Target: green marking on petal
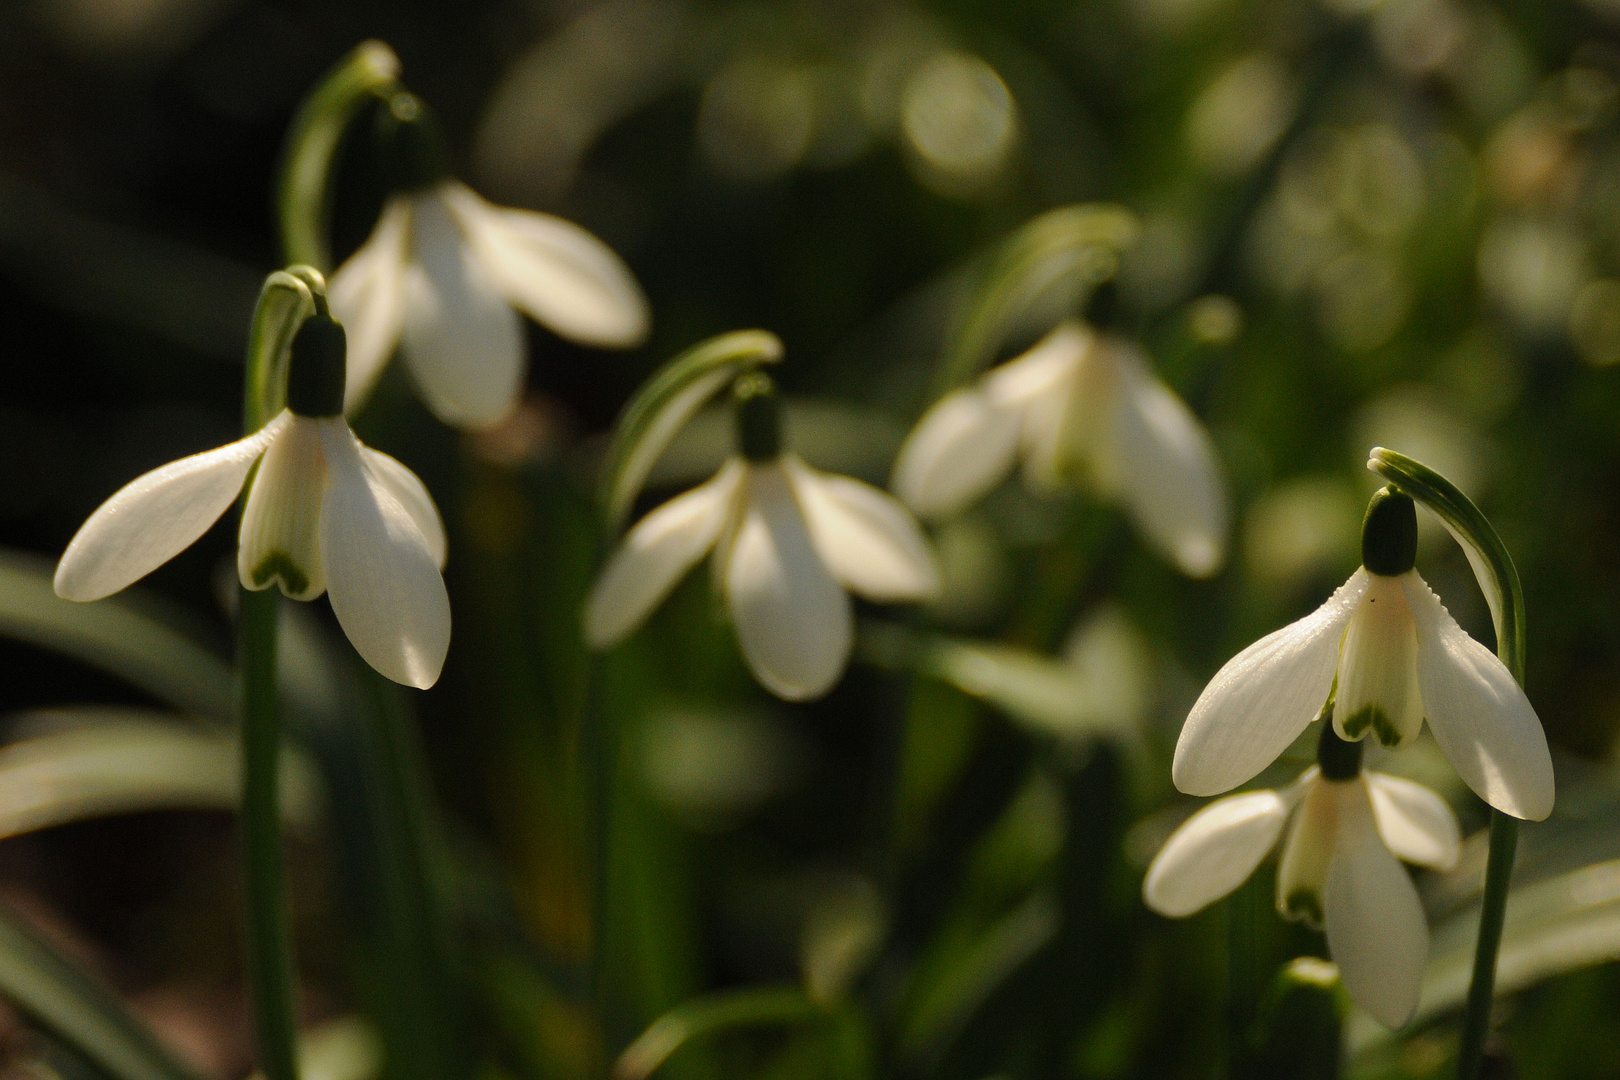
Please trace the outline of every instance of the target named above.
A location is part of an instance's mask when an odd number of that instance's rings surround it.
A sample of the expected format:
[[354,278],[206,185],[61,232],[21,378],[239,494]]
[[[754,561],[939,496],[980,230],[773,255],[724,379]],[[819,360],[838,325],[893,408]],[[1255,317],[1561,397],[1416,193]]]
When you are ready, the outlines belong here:
[[296,596],[306,591],[309,585],[308,575],[294,562],[290,555],[280,550],[273,550],[266,555],[252,571],[251,578],[256,589],[263,589],[279,579],[279,586],[284,595]]
[[1345,738],[1350,741],[1357,741],[1366,735],[1369,730],[1375,731],[1384,745],[1392,745],[1384,739],[1384,731],[1395,731],[1387,715],[1379,706],[1369,704],[1358,710],[1343,722],[1342,726]]
[[1303,923],[1312,929],[1320,931],[1323,925],[1323,912],[1320,897],[1315,891],[1307,889],[1298,889],[1288,894],[1281,907],[1281,912],[1286,918]]
[[1381,710],[1374,708],[1371,723],[1374,732],[1380,744],[1386,748],[1394,748],[1400,745],[1404,741],[1401,733],[1395,726],[1386,713]]

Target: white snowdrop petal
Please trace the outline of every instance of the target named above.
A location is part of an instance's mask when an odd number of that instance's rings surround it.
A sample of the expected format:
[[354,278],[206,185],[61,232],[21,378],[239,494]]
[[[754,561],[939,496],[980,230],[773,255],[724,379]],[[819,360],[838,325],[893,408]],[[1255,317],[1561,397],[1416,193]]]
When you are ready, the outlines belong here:
[[1334,728],[1341,738],[1354,742],[1370,734],[1387,748],[1408,744],[1422,730],[1423,710],[1417,674],[1417,633],[1400,578],[1370,573],[1367,593],[1351,618],[1345,634],[1338,667],[1338,683],[1333,716]]
[[1288,815],[1289,806],[1277,792],[1270,790],[1245,793],[1215,801],[1192,816],[1172,835],[1150,865],[1143,883],[1143,899],[1153,911],[1172,918],[1189,916],[1231,892],[1246,880],[1276,843]]
[[767,689],[788,700],[805,700],[823,695],[841,676],[853,643],[851,603],[818,554],[785,472],[779,465],[750,465],[739,498],[740,521],[724,556],[724,587],[743,655],[757,678]]
[[250,488],[239,533],[238,554],[238,580],[247,589],[258,590],[277,585],[285,595],[298,600],[313,600],[326,590],[320,542],[321,512],[327,481],[319,420],[290,413],[284,429],[267,447]]
[[341,626],[361,657],[384,676],[403,684],[425,689],[437,681],[448,649],[451,620],[447,593],[433,553],[411,515],[385,487],[369,475],[359,454],[359,444],[341,417],[319,420],[330,480],[322,512],[322,550],[331,605]]
[[947,395],[928,410],[907,438],[898,454],[891,483],[892,490],[919,516],[932,520],[949,517],[962,511],[994,488],[1011,471],[1019,445],[1021,418],[1016,408],[993,405],[979,389],[962,389]]
[[1337,828],[1337,804],[1334,784],[1320,780],[1319,771],[1313,769],[1309,778],[1296,785],[1302,804],[1285,840],[1277,872],[1275,885],[1277,911],[1285,917],[1303,922],[1317,929],[1322,927],[1323,893],[1333,853]]
[[1351,999],[1389,1029],[1403,1027],[1416,1009],[1430,941],[1422,905],[1407,873],[1380,838],[1365,785],[1357,780],[1338,784],[1338,834],[1324,894],[1326,934],[1330,955],[1339,968],[1342,981]]
[[1025,407],[1022,438],[1025,485],[1036,492],[1055,492],[1066,486],[1081,484],[1095,494],[1113,498],[1121,492],[1124,474],[1117,434],[1121,381],[1126,375],[1119,360],[1130,355],[1117,339],[1106,339],[1088,331],[1078,339],[1062,378],[1047,391],[1031,397]]
[[842,586],[879,603],[931,598],[939,589],[938,573],[928,542],[914,519],[901,503],[879,489],[851,478],[817,472],[790,455],[782,460],[819,553]]
[[1366,570],[1358,570],[1316,612],[1257,641],[1227,663],[1208,684],[1193,707],[1181,731],[1172,765],[1173,782],[1180,791],[1196,795],[1215,795],[1242,784],[1276,759],[1320,711],[1331,689],[1342,631],[1369,584]]
[[362,445],[360,449],[362,457],[373,479],[387,490],[410,516],[423,536],[436,563],[442,570],[447,558],[447,540],[442,518],[431,496],[418,476],[396,458]]
[[287,423],[289,415],[285,411],[256,433],[217,449],[183,458],[136,478],[101,505],[76,533],[60,560],[54,579],[55,592],[66,600],[91,601],[113,594],[154,570],[196,541],[234,503],[253,464]]
[[1438,744],[1460,776],[1487,803],[1509,815],[1528,820],[1542,820],[1550,814],[1554,800],[1554,774],[1544,731],[1535,711],[1507,668],[1491,651],[1465,633],[1415,571],[1402,576],[1404,591],[1418,629],[1417,668],[1425,715]]
[[452,183],[443,190],[445,199],[460,218],[479,261],[497,290],[532,318],[566,338],[589,346],[626,347],[639,343],[649,330],[650,314],[646,298],[628,267],[606,244],[585,229],[552,215],[493,206],[463,185]]
[[345,326],[347,345],[345,411],[351,414],[363,405],[377,379],[399,343],[405,320],[404,282],[411,214],[411,199],[397,195],[387,201],[368,241],[331,275],[328,285],[328,300],[333,316]]
[[1078,322],[1066,321],[1059,325],[1023,354],[991,370],[982,380],[983,391],[992,405],[1017,406],[1045,399],[1062,392],[1075,367],[1095,339],[1094,333]]
[[585,607],[584,622],[586,640],[594,648],[610,647],[633,632],[684,574],[712,548],[731,514],[745,466],[733,458],[712,479],[653,510],[628,532],[593,586]]
[[1449,870],[1455,865],[1460,853],[1460,828],[1454,812],[1442,797],[1422,785],[1406,779],[1386,774],[1369,772],[1364,774],[1368,784],[1377,827],[1386,847],[1402,861],[1439,870]]
[[1229,515],[1225,481],[1208,432],[1189,408],[1150,372],[1146,362],[1128,342],[1110,341],[1118,366],[1118,386],[1114,401],[1114,452],[1118,470],[1118,494],[1146,539],[1184,573],[1197,578],[1210,577],[1224,565],[1229,526]]
[[450,425],[474,429],[489,426],[502,418],[515,404],[522,387],[526,350],[521,321],[470,250],[459,223],[438,191],[416,196],[412,205],[412,260],[405,271],[404,290],[406,305],[403,339],[405,359],[423,397],[434,413]]

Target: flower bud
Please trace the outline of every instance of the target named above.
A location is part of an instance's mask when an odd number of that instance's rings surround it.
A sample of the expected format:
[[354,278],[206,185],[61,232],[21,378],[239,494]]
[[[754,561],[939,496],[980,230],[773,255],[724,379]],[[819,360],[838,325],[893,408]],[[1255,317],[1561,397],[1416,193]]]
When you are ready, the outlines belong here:
[[756,462],[771,462],[780,457],[782,450],[780,402],[773,380],[763,373],[752,372],[737,379],[732,386],[737,445],[744,458]]
[[324,313],[317,313],[305,320],[291,342],[287,389],[287,406],[294,414],[312,417],[338,416],[343,413],[346,377],[346,336],[343,325]]
[[381,172],[390,191],[412,193],[436,187],[450,176],[449,156],[444,144],[442,132],[433,110],[414,94],[401,90],[386,100],[379,108],[376,121]]
[[1368,505],[1363,525],[1362,546],[1362,562],[1369,572],[1385,576],[1398,576],[1414,569],[1417,543],[1415,504],[1411,497],[1387,485],[1375,493]]

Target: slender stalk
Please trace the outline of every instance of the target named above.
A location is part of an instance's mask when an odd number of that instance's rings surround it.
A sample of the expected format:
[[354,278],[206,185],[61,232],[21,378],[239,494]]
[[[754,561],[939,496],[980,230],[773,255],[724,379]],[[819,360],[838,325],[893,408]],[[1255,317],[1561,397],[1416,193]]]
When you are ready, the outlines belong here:
[[[247,969],[261,1069],[267,1080],[297,1080],[297,1004],[290,924],[287,911],[279,797],[280,726],[277,693],[277,630],[280,600],[275,590],[243,590],[239,594],[238,644],[241,684],[242,808],[241,813],[247,913]],[[261,429],[285,395],[284,351],[293,333],[314,304],[308,283],[300,276],[279,271],[266,278],[250,330],[244,386],[243,423],[247,434]]]
[[276,690],[278,594],[272,589],[256,592],[243,589],[240,597],[239,644],[243,694],[242,727],[243,806],[242,817],[247,909],[247,961],[260,1065],[266,1080],[296,1080],[296,997],[290,929],[286,904],[279,805],[278,772],[280,734]]
[[303,101],[290,127],[277,185],[276,201],[283,250],[288,262],[309,264],[324,272],[331,271],[331,257],[326,235],[330,206],[330,170],[344,131],[365,103],[397,85],[399,59],[387,45],[376,40],[361,43],[334,66]]
[[1457,1077],[1461,1080],[1477,1080],[1481,1070],[1485,1044],[1488,1036],[1496,967],[1518,835],[1518,820],[1497,810],[1492,810],[1489,855],[1478,936],[1462,1037],[1459,1049]]

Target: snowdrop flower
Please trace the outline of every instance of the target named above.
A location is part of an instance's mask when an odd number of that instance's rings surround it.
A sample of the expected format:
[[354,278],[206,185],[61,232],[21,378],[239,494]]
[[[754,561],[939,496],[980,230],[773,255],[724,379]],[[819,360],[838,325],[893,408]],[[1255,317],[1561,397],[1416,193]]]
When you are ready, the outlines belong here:
[[583,228],[551,215],[494,206],[448,175],[444,155],[423,105],[412,95],[402,92],[389,101],[385,127],[395,186],[369,239],[330,278],[330,303],[335,314],[351,331],[346,400],[350,413],[361,406],[397,345],[427,406],[446,423],[465,428],[483,428],[501,419],[515,404],[525,379],[526,347],[519,310],[571,341],[601,347],[632,347],[644,337],[650,320],[646,300],[630,271],[612,250]]
[[1356,741],[1372,733],[1384,746],[1402,746],[1418,734],[1425,719],[1439,745],[1461,777],[1485,802],[1514,817],[1540,821],[1551,812],[1554,796],[1553,770],[1542,725],[1522,689],[1498,657],[1464,632],[1415,570],[1416,509],[1412,498],[1386,487],[1373,498],[1363,530],[1363,565],[1316,612],[1259,640],[1227,663],[1202,692],[1183,727],[1173,759],[1173,779],[1180,791],[1211,796],[1242,784],[1268,765],[1301,733],[1333,694],[1332,725],[1342,738]]
[[1277,874],[1276,903],[1280,915],[1326,931],[1328,948],[1351,998],[1389,1028],[1400,1028],[1415,1011],[1429,942],[1426,919],[1414,886],[1398,860],[1440,870],[1452,868],[1459,855],[1459,828],[1453,812],[1437,794],[1409,780],[1360,770],[1360,744],[1343,744],[1325,724],[1321,761],[1286,789],[1248,792],[1217,800],[1196,813],[1172,835],[1150,865],[1142,889],[1148,907],[1171,918],[1190,915],[1239,887],[1276,846],[1290,820]]
[[328,591],[336,617],[362,658],[395,682],[425,688],[437,681],[448,647],[451,614],[441,572],[446,553],[445,533],[435,505],[420,480],[398,460],[359,444],[342,415],[344,331],[332,318],[317,313],[305,322],[293,340],[286,408],[255,433],[223,447],[176,461],[133,480],[95,511],[70,542],[53,580],[58,596],[75,601],[94,601],[123,589],[193,544],[232,504],[253,472],[239,532],[238,574],[243,587],[260,591],[274,584],[288,597],[309,601]]
[[1070,321],[1059,325],[1029,352],[990,371],[977,385],[946,395],[925,414],[900,451],[893,477],[893,491],[924,519],[940,519],[960,512],[996,486],[1022,457],[1025,484],[1040,492],[1085,479],[1099,493],[1121,502],[1148,540],[1182,571],[1197,578],[1213,575],[1224,563],[1229,514],[1221,471],[1209,435],[1185,404],[1155,377],[1146,358],[1134,344]]
[[743,656],[759,682],[788,701],[822,696],[841,676],[854,642],[849,590],[879,603],[929,599],[938,589],[937,570],[922,531],[903,506],[882,491],[851,478],[818,472],[781,447],[776,396],[768,376],[752,373],[735,384],[739,454],[729,459],[712,479],[650,513],[629,531],[593,588],[585,610],[585,635],[591,647],[606,648],[630,635],[692,566],[713,550],[713,576],[734,622]]

